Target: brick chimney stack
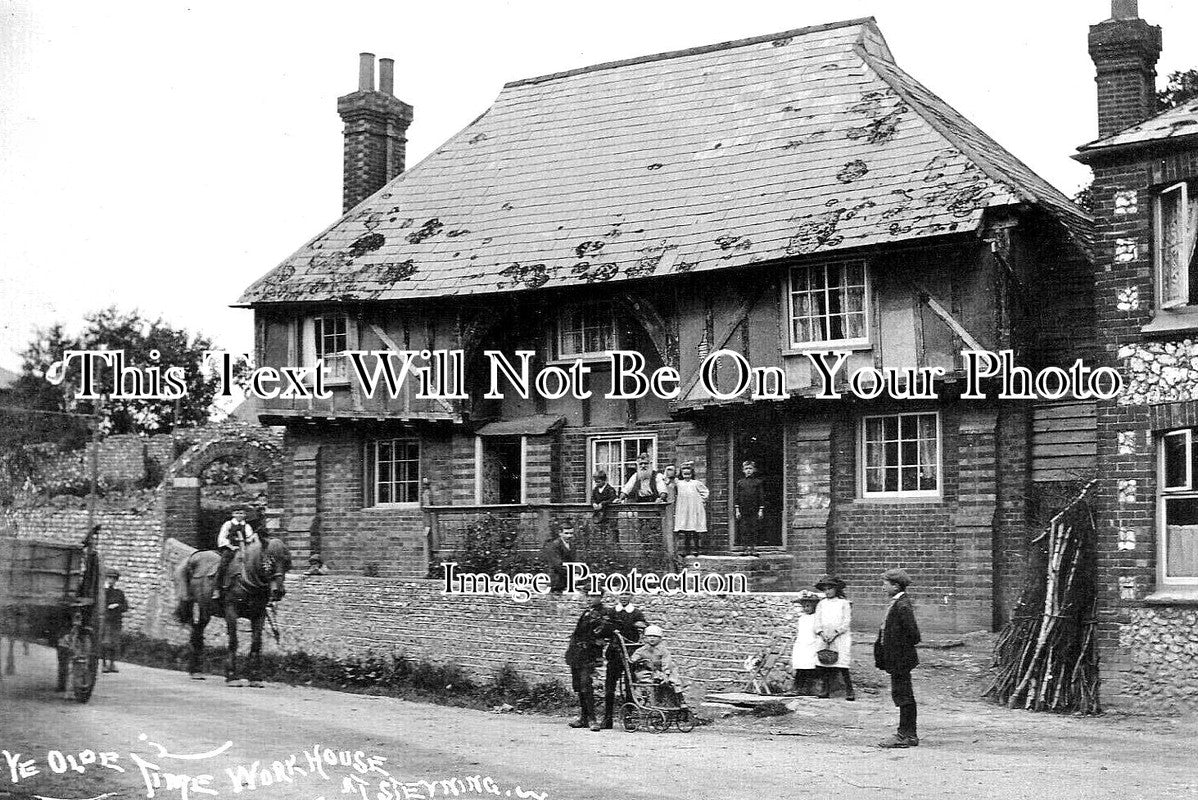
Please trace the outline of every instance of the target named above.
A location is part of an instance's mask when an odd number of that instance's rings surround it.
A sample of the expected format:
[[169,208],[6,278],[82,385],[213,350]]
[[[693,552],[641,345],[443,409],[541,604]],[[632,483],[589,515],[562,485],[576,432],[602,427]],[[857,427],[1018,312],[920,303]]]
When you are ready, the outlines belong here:
[[394,60],[385,58],[379,60],[379,90],[375,89],[375,55],[370,53],[361,53],[359,65],[359,86],[357,91],[338,98],[337,109],[344,123],[343,212],[356,206],[405,169],[406,131],[413,118],[413,108],[393,95],[394,73]]
[[1155,115],[1155,67],[1162,48],[1161,29],[1138,18],[1138,0],[1112,0],[1112,18],[1091,26],[1089,34],[1089,51],[1097,71],[1096,79],[1098,96],[1098,138],[1104,138]]

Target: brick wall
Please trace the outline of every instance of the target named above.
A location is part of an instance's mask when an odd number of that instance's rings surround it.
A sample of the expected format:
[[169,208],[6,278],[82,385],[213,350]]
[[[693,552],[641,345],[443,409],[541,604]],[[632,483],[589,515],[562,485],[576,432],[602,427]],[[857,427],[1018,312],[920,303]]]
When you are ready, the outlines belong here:
[[[121,571],[119,586],[125,593],[131,609],[124,619],[126,630],[139,630],[156,614],[161,570],[162,532],[160,512],[156,506],[136,511],[100,509],[96,521],[103,526],[98,546],[105,567],[114,567]],[[86,511],[73,509],[8,509],[0,514],[0,537],[8,537],[77,544],[81,544],[88,530],[88,515]]]

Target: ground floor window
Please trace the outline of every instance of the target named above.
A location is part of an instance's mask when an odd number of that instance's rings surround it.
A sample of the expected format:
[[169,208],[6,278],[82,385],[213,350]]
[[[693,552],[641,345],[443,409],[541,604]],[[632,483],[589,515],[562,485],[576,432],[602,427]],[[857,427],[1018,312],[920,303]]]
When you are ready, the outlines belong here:
[[476,499],[479,504],[518,504],[523,502],[523,484],[524,446],[522,436],[481,436],[476,438]]
[[1158,528],[1161,532],[1159,550],[1160,568],[1159,573],[1162,583],[1198,584],[1198,485],[1198,471],[1195,467],[1194,429],[1166,432],[1160,440]]
[[648,454],[652,468],[657,470],[656,453],[656,437],[651,435],[631,435],[627,436],[609,436],[591,437],[590,442],[590,473],[601,470],[607,473],[609,482],[619,488],[636,471],[637,459],[642,454]]
[[366,505],[370,506],[413,503],[418,503],[420,498],[420,444],[418,439],[406,437],[372,441],[367,444],[365,456],[366,468]]
[[935,412],[868,416],[863,419],[861,432],[863,475],[863,497],[937,496],[940,490],[940,452],[939,415]]

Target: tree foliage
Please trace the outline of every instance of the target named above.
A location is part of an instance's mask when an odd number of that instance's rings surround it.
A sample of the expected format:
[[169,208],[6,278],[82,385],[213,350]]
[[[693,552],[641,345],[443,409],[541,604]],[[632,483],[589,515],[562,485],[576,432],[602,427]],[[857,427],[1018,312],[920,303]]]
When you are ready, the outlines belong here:
[[[187,392],[180,400],[136,399],[112,399],[114,385],[111,369],[103,368],[97,383],[104,398],[99,404],[102,431],[107,434],[134,433],[163,433],[208,421],[211,406],[219,387],[218,377],[203,367],[203,352],[214,348],[209,338],[174,327],[163,320],[143,317],[138,311],[126,312],[110,307],[85,315],[83,332],[70,337],[59,323],[38,331],[22,353],[22,374],[14,385],[10,403],[31,410],[96,414],[97,406],[93,401],[73,399],[81,384],[79,360],[71,364],[61,385],[53,385],[46,379],[47,371],[68,350],[123,351],[126,367],[134,367],[146,375],[156,366],[163,375],[170,366],[180,368]],[[87,437],[86,426],[72,421],[70,417],[30,414],[23,430],[23,441],[51,441],[70,446]],[[125,391],[133,392],[132,376],[125,378]],[[143,383],[142,392],[149,392],[150,384]]]
[[1175,71],[1169,74],[1165,89],[1157,91],[1156,96],[1158,113],[1174,108],[1198,97],[1198,68],[1182,71]]

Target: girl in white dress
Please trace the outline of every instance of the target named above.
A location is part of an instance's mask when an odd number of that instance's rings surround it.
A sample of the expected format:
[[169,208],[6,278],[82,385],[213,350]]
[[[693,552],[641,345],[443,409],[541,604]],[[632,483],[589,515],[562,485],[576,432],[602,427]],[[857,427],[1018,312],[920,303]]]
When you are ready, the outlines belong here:
[[836,650],[837,660],[832,664],[820,664],[821,680],[820,698],[828,698],[830,694],[830,682],[833,674],[839,673],[843,679],[846,701],[856,700],[849,670],[850,665],[852,637],[851,628],[851,606],[844,593],[846,583],[838,578],[829,576],[817,583],[816,588],[824,593],[824,598],[819,602],[815,614],[815,632],[821,640],[820,649]]
[[700,542],[700,534],[707,533],[707,522],[705,503],[709,495],[709,489],[695,477],[695,470],[692,462],[688,462],[681,467],[675,490],[675,512],[674,531],[682,534],[684,542],[684,553],[689,555],[696,553]]
[[799,695],[814,694],[813,687],[818,674],[818,666],[817,651],[822,648],[822,641],[815,631],[815,611],[821,596],[817,593],[809,590],[803,590],[799,593],[800,613],[796,625],[796,636],[792,651],[791,662],[794,675],[794,692]]

